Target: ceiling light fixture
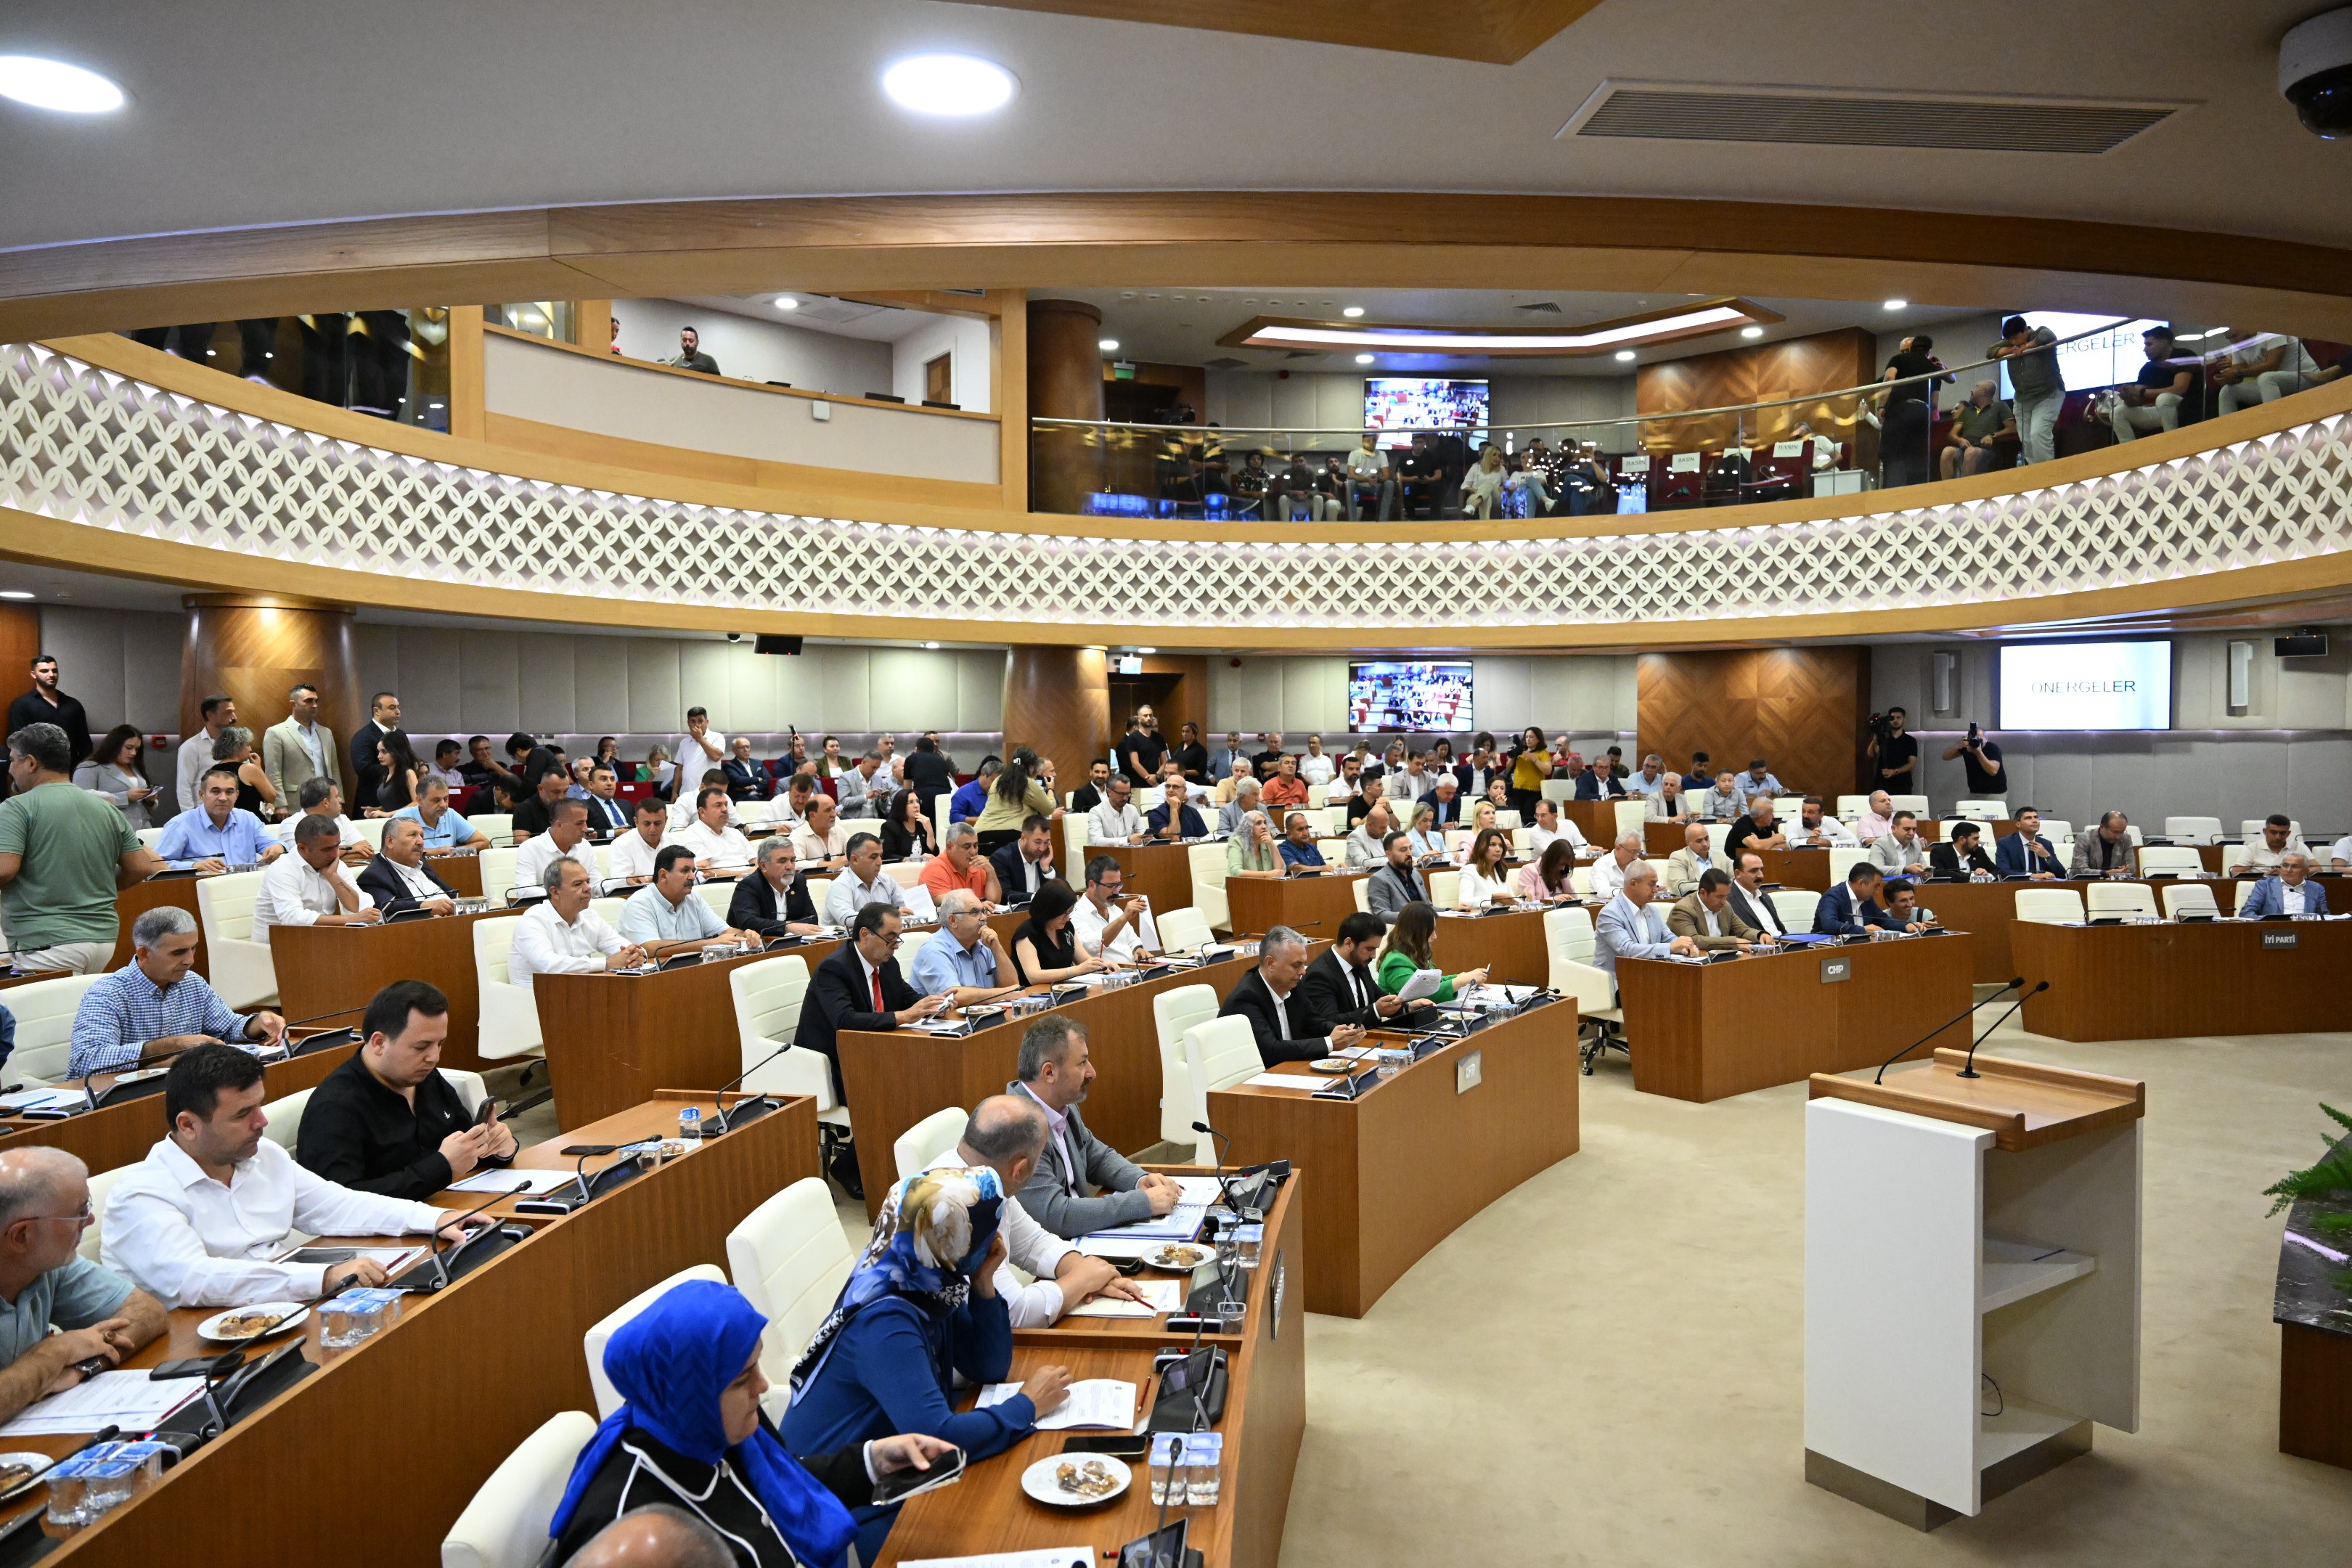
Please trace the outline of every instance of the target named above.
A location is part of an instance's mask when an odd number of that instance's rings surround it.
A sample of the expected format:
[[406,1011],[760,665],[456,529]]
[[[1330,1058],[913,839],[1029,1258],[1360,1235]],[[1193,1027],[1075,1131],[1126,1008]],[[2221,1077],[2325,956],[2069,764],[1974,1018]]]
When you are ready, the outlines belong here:
[[1342,312],[1343,316],[1349,319],[1355,319],[1362,317],[1365,313],[1365,308],[1359,306],[1350,306],[1344,309]]
[[1613,356],[1616,361],[1622,363],[1629,363],[1634,361],[1637,356],[1634,351],[1629,349],[1617,351]]
[[29,106],[64,113],[90,114],[110,112],[121,109],[127,100],[121,89],[110,79],[82,68],[38,57],[0,54],[0,96]]
[[1673,309],[1566,331],[1458,329],[1396,323],[1351,325],[1293,318],[1255,318],[1218,341],[1224,346],[1333,352],[1353,350],[1527,357],[1598,353],[1627,344],[1647,344],[1719,332],[1780,320],[1780,316],[1743,300],[1725,297],[1685,309]]
[[1106,337],[1098,341],[1098,349],[1105,353],[1115,353],[1120,348],[1119,341],[1114,338]]
[[933,54],[910,57],[889,65],[881,76],[885,94],[901,107],[916,113],[942,117],[966,117],[991,112],[1009,102],[1018,88],[1013,76],[999,65],[970,55]]
[[1373,363],[1375,356],[1368,353],[1355,355],[1355,363],[1367,365]]
[[790,296],[779,296],[773,302],[774,308],[782,311],[789,311],[797,310],[801,303],[796,298]]
[[935,641],[927,641],[922,646],[928,650],[937,650],[940,645]]
[[23,601],[34,599],[36,595],[29,591],[16,590],[0,591],[0,599]]
[[1909,303],[1906,299],[1888,299],[1884,302],[1883,309],[1889,311],[1898,311],[1908,308]]
[[1746,339],[1752,340],[1759,338],[1763,335],[1764,329],[1760,326],[1751,325],[1741,330],[1741,336]]
[[1139,645],[1136,650],[1139,655],[1157,655],[1157,647]]

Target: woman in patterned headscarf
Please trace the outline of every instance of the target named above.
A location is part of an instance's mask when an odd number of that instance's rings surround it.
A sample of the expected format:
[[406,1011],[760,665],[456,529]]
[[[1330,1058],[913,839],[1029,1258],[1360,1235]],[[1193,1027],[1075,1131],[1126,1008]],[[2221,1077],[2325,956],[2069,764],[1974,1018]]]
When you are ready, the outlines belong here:
[[[885,1200],[866,1251],[791,1375],[793,1399],[782,1430],[786,1447],[796,1455],[824,1454],[896,1433],[929,1434],[956,1444],[973,1460],[993,1456],[1016,1441],[1065,1398],[1068,1373],[1059,1366],[1040,1369],[1010,1398],[983,1409],[957,1413],[949,1400],[953,1373],[978,1384],[1003,1380],[1011,1366],[1012,1331],[1007,1304],[996,1292],[993,1277],[1005,1247],[997,1229],[1005,1194],[993,1170],[938,1168],[904,1179]],[[860,1559],[875,1561],[896,1510],[858,1510]]]

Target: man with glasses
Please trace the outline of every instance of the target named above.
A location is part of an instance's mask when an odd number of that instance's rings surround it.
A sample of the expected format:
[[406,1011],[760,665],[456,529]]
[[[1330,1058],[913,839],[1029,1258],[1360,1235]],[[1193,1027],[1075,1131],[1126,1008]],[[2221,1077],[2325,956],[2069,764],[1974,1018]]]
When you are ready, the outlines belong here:
[[1141,897],[1123,897],[1123,868],[1116,858],[1100,855],[1087,862],[1082,896],[1071,912],[1072,930],[1083,954],[1132,963],[1145,953],[1140,939],[1142,921],[1148,917],[1148,905]]
[[37,1146],[0,1152],[0,1419],[6,1419],[50,1392],[69,1387],[117,1364],[164,1332],[168,1323],[163,1304],[111,1268],[77,1256],[80,1237],[93,1220],[85,1163],[63,1150]]
[[1003,983],[1013,968],[1000,935],[989,925],[982,901],[966,889],[949,890],[939,903],[940,928],[924,945],[911,964],[909,984],[925,994],[945,996],[950,1005],[962,1006],[991,1000],[1020,987]]

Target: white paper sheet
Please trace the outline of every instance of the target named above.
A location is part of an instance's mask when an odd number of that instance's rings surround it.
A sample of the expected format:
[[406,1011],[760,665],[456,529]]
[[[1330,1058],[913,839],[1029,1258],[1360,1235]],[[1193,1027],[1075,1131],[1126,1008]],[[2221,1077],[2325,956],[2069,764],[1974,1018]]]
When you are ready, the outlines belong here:
[[903,1563],[900,1568],[1094,1568],[1094,1550],[1088,1545],[936,1559],[916,1560]]
[[1214,1176],[1180,1176],[1173,1177],[1180,1188],[1179,1202],[1183,1204],[1207,1205],[1216,1202],[1223,1197],[1223,1186]]
[[1315,1078],[1301,1075],[1281,1074],[1269,1072],[1256,1075],[1244,1081],[1246,1086],[1273,1088],[1311,1091],[1321,1087],[1321,1081]]
[[1172,1279],[1133,1280],[1148,1299],[1148,1302],[1138,1302],[1120,1298],[1097,1297],[1069,1310],[1066,1317],[1146,1319],[1165,1312],[1178,1312],[1183,1306],[1182,1282]]
[[1397,994],[1401,1001],[1408,1004],[1435,995],[1444,980],[1444,973],[1436,968],[1415,970]]
[[156,1426],[168,1414],[201,1393],[202,1379],[151,1380],[146,1371],[106,1371],[74,1387],[35,1402],[0,1427],[0,1437],[86,1434],[116,1425],[127,1432],[146,1432]]
[[[1064,1405],[1034,1424],[1037,1430],[1063,1430],[1091,1427],[1132,1432],[1136,1420],[1137,1384],[1117,1379],[1087,1379],[1070,1383]],[[1003,1383],[985,1385],[978,1397],[975,1408],[985,1408],[1005,1402],[1021,1392],[1021,1384]]]
[[450,1190],[483,1194],[509,1191],[526,1186],[533,1195],[573,1185],[575,1178],[570,1171],[492,1169],[480,1172],[453,1184]]

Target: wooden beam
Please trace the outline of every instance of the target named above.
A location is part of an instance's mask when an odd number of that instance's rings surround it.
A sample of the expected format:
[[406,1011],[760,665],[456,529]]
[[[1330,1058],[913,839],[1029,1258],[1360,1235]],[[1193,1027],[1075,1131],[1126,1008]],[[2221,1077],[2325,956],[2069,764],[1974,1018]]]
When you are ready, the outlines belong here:
[[1601,0],[1450,0],[1443,5],[1422,0],[961,0],[965,4],[1395,51],[1496,64],[1514,63],[1595,8]]
[[486,404],[485,326],[483,309],[478,305],[453,307],[450,311],[448,350],[450,384],[448,433],[458,439],[483,440],[486,434]]

